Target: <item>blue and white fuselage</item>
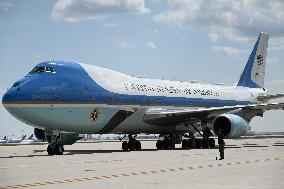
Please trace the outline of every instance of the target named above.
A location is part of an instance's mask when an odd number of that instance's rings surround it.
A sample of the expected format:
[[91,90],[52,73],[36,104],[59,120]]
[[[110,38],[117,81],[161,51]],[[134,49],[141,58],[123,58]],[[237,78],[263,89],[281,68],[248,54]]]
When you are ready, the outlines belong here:
[[[256,103],[257,97],[265,92],[263,89],[234,86],[225,86],[184,82],[142,78],[134,77],[127,75],[108,69],[89,65],[70,62],[58,61],[48,61],[39,64],[26,76],[14,84],[3,97],[3,103],[6,109],[13,115],[20,120],[35,127],[54,129],[64,131],[84,133],[123,133],[126,131],[132,133],[142,132],[143,133],[168,132],[168,129],[173,130],[176,128],[170,127],[162,127],[152,126],[144,122],[142,118],[145,109],[153,106],[157,107],[215,107],[241,105],[246,105],[252,103]],[[95,120],[89,117],[95,108],[99,113],[98,118]],[[117,114],[126,118],[116,121],[112,121]]]
[[[246,132],[251,119],[270,109],[284,109],[283,104],[259,104],[266,103],[271,99],[283,97],[284,94],[277,94],[267,95],[264,86],[265,69],[268,41],[269,35],[261,32],[238,82],[235,86],[227,86],[195,83],[182,81],[173,81],[135,77],[108,69],[80,63],[61,61],[47,61],[39,64],[27,75],[22,79],[14,83],[2,98],[3,105],[11,114],[20,120],[36,128],[41,128],[45,130],[45,135],[49,136],[48,130],[54,130],[78,133],[154,133],[161,134],[178,133],[182,135],[190,130],[195,132],[196,128],[187,126],[193,120],[200,120],[200,130],[208,128],[217,133],[222,129],[228,137],[238,137]],[[202,123],[207,123],[203,127]]]

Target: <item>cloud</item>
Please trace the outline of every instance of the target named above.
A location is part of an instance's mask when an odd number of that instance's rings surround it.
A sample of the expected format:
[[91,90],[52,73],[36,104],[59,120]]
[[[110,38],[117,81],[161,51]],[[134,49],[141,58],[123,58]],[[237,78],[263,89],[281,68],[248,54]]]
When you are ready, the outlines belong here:
[[9,8],[13,7],[13,1],[9,0],[0,0],[0,14],[7,11]]
[[157,48],[156,44],[152,41],[148,42],[145,46],[152,49],[156,49]]
[[238,57],[243,54],[246,53],[250,52],[249,51],[244,49],[240,49],[231,47],[223,46],[215,46],[211,49],[215,52],[222,52],[229,56],[234,57]]
[[129,42],[121,40],[116,40],[113,42],[115,47],[120,48],[131,48],[134,46]]
[[249,41],[262,31],[264,32],[271,33],[275,37],[284,37],[284,1],[278,0],[266,1],[268,0],[241,0],[237,1],[233,0],[168,0],[168,9],[153,16],[154,21],[166,24],[173,27],[196,27],[200,28],[207,33],[209,37],[213,42],[224,38],[235,41]]
[[58,0],[54,5],[51,14],[51,19],[61,21],[74,22],[78,22],[82,20],[100,20],[105,18],[111,14],[129,12],[134,12],[138,14],[143,14],[151,12],[145,5],[144,0]]

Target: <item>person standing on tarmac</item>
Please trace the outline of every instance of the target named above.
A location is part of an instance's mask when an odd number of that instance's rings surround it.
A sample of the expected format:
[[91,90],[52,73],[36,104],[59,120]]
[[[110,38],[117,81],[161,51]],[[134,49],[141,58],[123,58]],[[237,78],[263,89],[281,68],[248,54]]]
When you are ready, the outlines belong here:
[[223,160],[224,158],[224,146],[225,148],[224,135],[223,130],[220,129],[219,132],[218,137],[219,151],[220,155],[220,159],[218,160]]

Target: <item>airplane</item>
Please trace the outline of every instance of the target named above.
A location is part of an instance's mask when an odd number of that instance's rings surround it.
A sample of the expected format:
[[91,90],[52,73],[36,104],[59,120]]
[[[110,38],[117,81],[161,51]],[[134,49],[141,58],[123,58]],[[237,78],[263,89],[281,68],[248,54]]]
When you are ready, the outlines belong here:
[[33,135],[32,133],[30,137],[27,138],[29,139],[25,139],[20,142],[22,144],[28,144],[34,142]]
[[7,143],[8,139],[7,140],[7,136],[3,136],[5,137],[2,139],[0,139],[0,143]]
[[[269,100],[284,97],[284,93],[278,94],[269,94],[264,87],[265,68],[269,35],[261,31],[238,82],[233,86],[226,86],[218,84],[203,84],[196,82],[174,81],[136,77],[128,75],[105,68],[79,63],[64,61],[46,61],[38,64],[22,79],[15,82],[2,98],[2,103],[8,112],[21,121],[33,127],[36,138],[48,141],[47,151],[49,155],[61,155],[64,151],[64,145],[71,145],[81,138],[81,134],[123,134],[128,135],[128,140],[122,142],[122,149],[126,151],[141,149],[141,142],[136,139],[137,134],[141,133],[150,134],[158,134],[163,138],[155,143],[158,150],[174,149],[176,144],[182,144],[182,148],[215,148],[215,140],[211,137],[215,132],[216,136],[222,128],[225,138],[237,138],[245,134],[248,130],[251,119],[256,116],[262,116],[265,111],[277,109],[284,109],[284,103],[269,103]],[[202,138],[196,138],[193,133],[199,133]]]
[[21,138],[11,139],[7,142],[9,143],[21,143],[26,137],[26,135],[22,135],[22,137]]

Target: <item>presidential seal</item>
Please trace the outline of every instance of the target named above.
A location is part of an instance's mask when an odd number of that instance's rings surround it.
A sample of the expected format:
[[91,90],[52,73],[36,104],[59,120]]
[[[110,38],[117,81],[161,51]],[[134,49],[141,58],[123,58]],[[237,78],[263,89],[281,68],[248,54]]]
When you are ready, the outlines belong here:
[[90,119],[93,123],[94,122],[99,118],[99,115],[100,113],[98,108],[93,109],[91,112]]

